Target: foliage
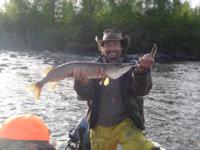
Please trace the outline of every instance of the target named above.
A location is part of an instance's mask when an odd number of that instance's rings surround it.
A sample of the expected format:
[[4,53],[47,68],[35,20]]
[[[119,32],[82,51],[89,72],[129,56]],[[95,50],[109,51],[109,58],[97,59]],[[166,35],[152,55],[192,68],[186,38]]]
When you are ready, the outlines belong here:
[[126,34],[130,35],[132,39],[132,43],[129,49],[129,53],[146,51],[151,47],[153,43],[157,43],[160,47],[160,51],[168,53],[177,52],[183,52],[192,56],[196,55],[200,56],[200,13],[199,15],[200,8],[191,8],[188,2],[181,2],[181,0],[78,0],[14,0],[10,0],[5,4],[5,8],[0,10],[0,47],[20,47],[40,49],[60,50],[67,49],[87,49],[89,50],[97,48],[94,39],[95,35],[102,36],[102,30],[106,28],[119,28]]

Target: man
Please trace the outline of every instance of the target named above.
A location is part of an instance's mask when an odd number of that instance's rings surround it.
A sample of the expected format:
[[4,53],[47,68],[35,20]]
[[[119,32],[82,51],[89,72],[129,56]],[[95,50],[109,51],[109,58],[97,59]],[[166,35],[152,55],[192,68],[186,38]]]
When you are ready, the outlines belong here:
[[[86,75],[82,74],[78,69],[74,71],[75,84],[74,87],[78,95],[84,100],[88,101],[89,108],[87,116],[88,118],[90,128],[90,132],[91,150],[116,150],[117,144],[121,145],[123,150],[151,150],[156,149],[150,141],[146,140],[143,134],[144,126],[143,101],[142,96],[148,94],[152,86],[152,82],[150,70],[154,62],[154,58],[150,54],[146,54],[139,58],[137,67],[135,67],[118,79],[114,80],[110,80],[109,84],[106,86],[103,84],[99,84],[100,80],[98,79],[88,79]],[[96,40],[98,44],[101,55],[96,62],[107,63],[127,63],[132,62],[133,58],[126,56],[124,50],[129,44],[130,40],[128,36],[123,37],[121,31],[114,29],[108,29],[103,31],[103,39],[101,40],[96,37]],[[103,74],[101,70],[99,70],[99,74]]]
[[55,150],[54,146],[49,143],[49,139],[50,135],[49,130],[44,122],[38,117],[33,115],[27,114],[25,115],[21,115],[9,118],[5,122],[0,128],[0,150]]

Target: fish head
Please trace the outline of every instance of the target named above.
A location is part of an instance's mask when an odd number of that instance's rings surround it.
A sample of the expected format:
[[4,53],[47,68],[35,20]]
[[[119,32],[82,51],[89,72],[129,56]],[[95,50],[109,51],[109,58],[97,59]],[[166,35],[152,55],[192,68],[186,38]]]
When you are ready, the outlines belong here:
[[109,64],[105,65],[104,69],[104,73],[109,77],[112,79],[116,79],[120,77],[124,74],[128,72],[133,66],[131,63],[124,63],[120,64],[116,63],[118,64]]

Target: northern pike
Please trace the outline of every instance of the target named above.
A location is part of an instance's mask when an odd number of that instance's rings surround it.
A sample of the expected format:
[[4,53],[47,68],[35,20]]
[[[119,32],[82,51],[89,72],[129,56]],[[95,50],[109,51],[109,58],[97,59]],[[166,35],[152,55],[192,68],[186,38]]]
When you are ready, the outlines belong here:
[[[74,61],[76,62],[72,62],[66,63],[55,68],[50,70],[49,71],[45,77],[42,80],[31,85],[30,89],[34,92],[36,100],[37,99],[39,99],[41,92],[42,89],[45,84],[49,82],[54,84],[55,85],[60,81],[64,79],[69,77],[73,77],[73,73],[74,69],[80,69],[80,73],[83,73],[89,79],[93,79],[98,78],[108,80],[108,78],[112,79],[116,79],[118,78],[130,70],[135,65],[132,63],[113,63],[115,64],[107,63],[100,63],[90,62],[86,62]],[[103,74],[99,74],[99,70],[100,70],[104,73]]]

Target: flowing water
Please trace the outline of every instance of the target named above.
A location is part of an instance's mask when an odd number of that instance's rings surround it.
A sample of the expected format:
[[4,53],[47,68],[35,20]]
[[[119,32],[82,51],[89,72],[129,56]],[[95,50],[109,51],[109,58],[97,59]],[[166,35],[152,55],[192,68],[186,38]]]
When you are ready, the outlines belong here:
[[[46,86],[43,90],[39,102],[35,101],[32,94],[26,90],[27,88],[32,82],[37,81],[43,77],[42,73],[48,66],[55,66],[67,62],[75,60],[92,60],[94,57],[72,55],[64,53],[52,53],[48,51],[40,52],[21,52],[0,50],[0,119],[0,123],[3,123],[5,119],[11,116],[19,114],[29,113],[38,115],[43,118],[51,130],[52,142],[57,144],[59,150],[64,149],[68,138],[68,132],[79,120],[86,112],[87,107],[86,102],[77,100],[77,96],[73,88],[73,79],[67,79],[59,83],[59,84],[51,93]],[[200,67],[200,62],[178,62],[180,63],[162,64],[155,64],[152,71],[152,76],[154,85],[149,95],[145,97],[145,107],[146,129],[147,136],[163,145],[168,150],[200,150]]]

